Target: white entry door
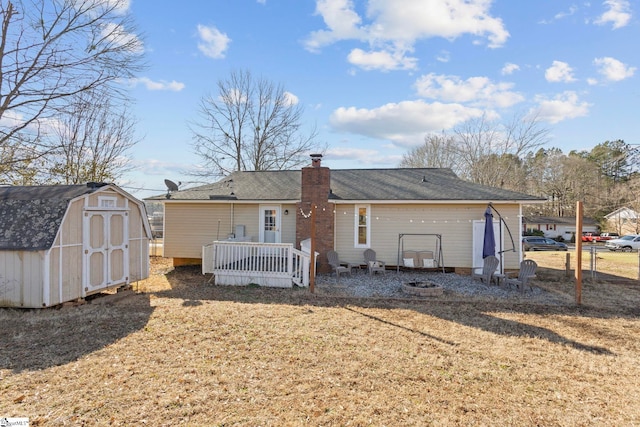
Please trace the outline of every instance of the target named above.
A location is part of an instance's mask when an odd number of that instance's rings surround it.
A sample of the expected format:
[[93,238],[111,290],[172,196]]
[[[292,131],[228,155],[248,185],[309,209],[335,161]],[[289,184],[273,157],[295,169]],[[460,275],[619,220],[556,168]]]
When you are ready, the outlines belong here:
[[83,262],[84,272],[84,295],[95,291],[128,282],[129,270],[128,242],[126,237],[128,233],[128,211],[85,211],[84,216],[84,258]]
[[[484,237],[485,221],[473,221],[472,256],[473,268],[481,268],[483,265],[483,247]],[[500,254],[504,247],[504,236],[501,232],[501,221],[493,221],[493,225],[496,247],[496,257],[502,261]],[[497,269],[502,272],[502,264]]]
[[265,205],[260,207],[260,242],[265,243],[281,243],[281,230],[280,223],[281,219],[280,214],[280,206],[267,206]]

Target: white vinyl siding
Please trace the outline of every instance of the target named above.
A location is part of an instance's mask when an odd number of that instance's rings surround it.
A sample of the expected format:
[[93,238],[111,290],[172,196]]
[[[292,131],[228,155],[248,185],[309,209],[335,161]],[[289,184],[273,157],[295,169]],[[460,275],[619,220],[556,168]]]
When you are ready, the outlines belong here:
[[[235,225],[245,225],[245,237],[250,237],[252,242],[259,242],[259,228],[260,210],[258,204],[196,203],[183,202],[185,203],[165,203],[165,214],[164,256],[170,258],[202,258],[202,247],[216,240],[226,240],[230,234],[235,233]],[[281,238],[283,243],[295,243],[296,233],[296,205],[281,205],[281,213],[286,209],[289,211],[288,215],[281,214]]]
[[[376,251],[377,257],[391,265],[397,264],[399,234],[440,234],[442,238],[442,248],[445,266],[450,267],[470,267],[472,263],[472,236],[474,220],[483,220],[483,215],[487,205],[483,203],[475,205],[462,204],[399,205],[371,205],[369,210],[370,226],[370,234],[369,247]],[[355,247],[353,240],[357,219],[356,205],[341,205],[336,205],[335,222],[335,248],[339,252],[341,260],[348,262],[364,263],[363,248]],[[494,204],[506,221],[513,235],[516,252],[511,251],[512,245],[505,226],[504,245],[505,268],[517,268],[519,264],[519,233],[520,227],[519,206],[515,204]],[[412,237],[405,239],[404,248],[408,250],[433,250],[435,246],[435,237]]]
[[231,205],[227,204],[174,203],[166,203],[164,219],[164,257],[173,258],[201,258],[202,247],[216,240],[225,240],[229,234],[234,232],[231,222]]

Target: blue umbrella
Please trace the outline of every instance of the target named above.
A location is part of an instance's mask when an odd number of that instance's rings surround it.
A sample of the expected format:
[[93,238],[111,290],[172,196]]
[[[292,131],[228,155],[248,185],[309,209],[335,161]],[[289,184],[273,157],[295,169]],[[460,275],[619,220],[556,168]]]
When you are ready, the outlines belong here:
[[493,215],[490,207],[487,207],[485,214],[485,225],[483,247],[483,259],[489,256],[495,256],[495,238],[493,224]]

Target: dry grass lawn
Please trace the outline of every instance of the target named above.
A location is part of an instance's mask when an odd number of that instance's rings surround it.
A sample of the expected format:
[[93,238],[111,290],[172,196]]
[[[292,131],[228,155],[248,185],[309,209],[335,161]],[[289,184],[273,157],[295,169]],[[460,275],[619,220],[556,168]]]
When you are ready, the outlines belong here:
[[44,310],[0,310],[0,417],[29,417],[32,426],[86,425],[293,426],[425,426],[470,425],[617,426],[640,425],[640,289],[635,281],[619,281],[620,277],[637,278],[637,255],[627,275],[619,272],[597,281],[585,281],[582,307],[573,305],[573,281],[563,276],[564,253],[531,253],[541,267],[536,284],[568,297],[566,307],[436,299],[429,302],[329,299],[299,289],[287,290],[212,286],[193,268],[172,269],[165,260],[156,259],[153,278],[133,286],[137,293],[115,302]]

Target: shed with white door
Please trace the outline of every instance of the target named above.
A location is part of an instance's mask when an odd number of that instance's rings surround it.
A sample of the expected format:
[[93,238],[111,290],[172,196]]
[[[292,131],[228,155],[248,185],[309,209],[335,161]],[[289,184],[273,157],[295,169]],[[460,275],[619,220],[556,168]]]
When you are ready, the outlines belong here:
[[147,278],[149,274],[149,245],[151,230],[143,203],[113,184],[89,183],[84,185],[20,186],[0,187],[0,306],[32,308],[48,307],[84,298],[95,293],[128,285],[133,282]]

